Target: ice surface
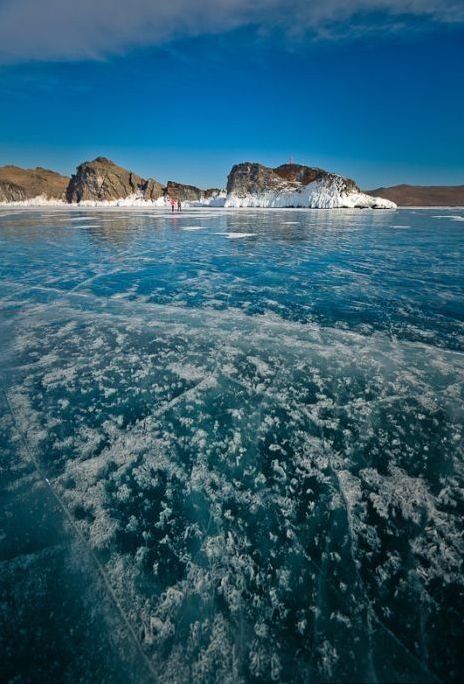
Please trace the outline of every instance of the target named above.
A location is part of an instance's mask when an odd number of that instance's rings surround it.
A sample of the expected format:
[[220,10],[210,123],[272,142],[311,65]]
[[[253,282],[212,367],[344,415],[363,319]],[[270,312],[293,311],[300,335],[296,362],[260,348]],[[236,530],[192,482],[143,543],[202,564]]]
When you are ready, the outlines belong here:
[[[9,486],[13,464],[27,464],[46,478],[79,532],[65,528],[58,537],[68,550],[60,566],[62,574],[74,546],[98,566],[80,579],[92,596],[105,595],[109,606],[90,623],[100,640],[82,640],[95,681],[111,681],[111,648],[141,682],[147,658],[153,679],[160,682],[427,682],[460,680],[463,666],[462,574],[464,325],[463,224],[444,218],[438,223],[431,212],[364,213],[353,211],[193,211],[186,215],[135,214],[133,209],[91,209],[90,223],[71,221],[75,211],[0,212],[0,342],[3,385],[11,412],[4,405],[2,475],[10,499],[21,513],[13,546],[1,542],[0,584],[7,596],[14,567],[4,559],[25,553],[19,541],[25,527],[41,532],[36,513],[48,505],[29,506],[27,496],[37,496],[33,477]],[[16,627],[4,612],[9,627],[6,653],[14,653],[18,639],[34,633],[33,649],[49,642],[62,616],[38,633],[33,619]],[[46,606],[47,592],[39,582],[27,586],[27,601]],[[47,556],[30,547],[36,575],[46,577]],[[251,240],[225,240],[241,227],[254,232]],[[75,656],[58,640],[57,663]],[[112,641],[112,632],[123,633],[126,619],[134,634]],[[131,656],[129,647],[135,639],[143,655]],[[190,233],[193,214],[204,230]],[[100,565],[107,586],[97,591]]]
[[449,220],[458,221],[464,221],[464,216],[459,215],[455,215],[448,213],[449,214],[439,215],[434,215],[433,218],[445,219]]
[[253,237],[256,233],[249,233],[234,231],[230,232],[219,232],[215,234],[218,235],[222,235],[229,239],[236,239],[249,237]]

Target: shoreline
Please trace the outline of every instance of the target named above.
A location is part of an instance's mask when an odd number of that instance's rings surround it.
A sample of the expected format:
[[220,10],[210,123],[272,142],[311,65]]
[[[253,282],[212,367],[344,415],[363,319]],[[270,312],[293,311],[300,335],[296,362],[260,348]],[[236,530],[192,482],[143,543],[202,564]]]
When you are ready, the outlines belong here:
[[380,213],[387,211],[408,210],[464,210],[464,205],[403,206],[399,205],[395,208],[345,207],[320,208],[314,207],[225,207],[220,205],[188,203],[183,203],[183,212],[171,212],[169,205],[163,206],[157,203],[145,202],[126,204],[123,200],[114,202],[82,203],[76,204],[50,200],[39,202],[26,201],[16,202],[0,202],[0,210],[5,209],[44,210],[48,209],[53,210],[73,211],[92,210],[150,210],[154,213],[168,212],[170,215],[179,216],[185,211],[218,210],[226,212],[253,212],[270,211],[274,212],[291,211],[304,211],[327,212],[340,211],[344,212],[351,211],[362,212],[369,211]]

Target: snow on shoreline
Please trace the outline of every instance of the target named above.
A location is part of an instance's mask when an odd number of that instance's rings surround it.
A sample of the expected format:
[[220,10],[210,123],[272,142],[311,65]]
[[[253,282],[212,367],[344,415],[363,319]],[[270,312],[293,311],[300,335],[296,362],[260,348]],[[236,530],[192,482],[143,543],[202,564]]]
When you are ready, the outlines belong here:
[[[133,203],[109,202],[97,202],[73,204],[57,200],[50,200],[42,198],[34,198],[26,201],[8,202],[0,202],[0,212],[5,209],[44,209],[68,211],[76,211],[88,209],[105,210],[147,210],[171,212],[170,205],[160,204],[149,201],[138,201]],[[360,206],[318,207],[290,206],[268,206],[246,205],[242,204],[238,206],[219,204],[204,204],[183,202],[184,210],[220,209],[225,212],[230,211],[258,211],[262,209],[275,212],[289,211],[296,212],[317,211],[355,211],[365,208]],[[432,210],[449,211],[459,211],[464,210],[464,206],[404,206],[400,205],[392,208],[403,210],[414,211],[428,211]],[[463,217],[456,218],[454,220],[462,221]],[[436,216],[432,218],[440,218]]]
[[[101,200],[97,201],[89,200],[84,200],[78,203],[70,203],[63,200],[54,199],[50,199],[43,195],[25,200],[10,202],[0,202],[0,207],[37,207],[64,208],[68,209],[72,208],[129,207],[157,208],[166,210],[170,208],[170,202],[163,197],[153,200],[147,200],[136,194],[116,200]],[[184,208],[201,207],[223,207],[225,202],[226,193],[221,193],[217,196],[199,201],[183,201],[182,204]]]
[[346,192],[345,186],[333,181],[317,181],[296,189],[290,188],[284,188],[277,190],[268,190],[258,193],[253,193],[242,196],[234,193],[227,195],[224,205],[229,208],[247,207],[284,208],[291,207],[321,209],[350,208],[396,209],[397,205],[392,201],[378,197],[374,197],[361,192]]
[[[127,199],[114,201],[89,201],[78,203],[68,203],[64,201],[39,198],[33,198],[29,200],[13,202],[0,202],[0,209],[22,208],[26,209],[45,208],[73,211],[85,209],[146,209],[171,211],[170,205],[164,202],[160,203],[156,201],[142,201],[138,200],[133,202]],[[256,196],[252,196],[255,201],[245,201],[249,198],[239,198],[231,197],[232,201],[226,202],[217,200],[209,203],[197,202],[183,202],[182,205],[185,210],[200,209],[214,209],[245,210],[249,209],[284,210],[320,210],[377,208],[390,209],[397,209],[396,205],[383,206],[377,201],[374,208],[373,203],[347,202],[325,206],[307,206],[299,204],[289,204],[274,202],[268,204],[256,202]],[[431,207],[414,207],[414,209],[429,208]],[[357,197],[363,197],[361,192]],[[442,210],[448,207],[441,207]],[[413,207],[404,207],[408,209]]]
[[[346,192],[345,187],[334,182],[318,181],[296,189],[267,190],[259,193],[253,193],[241,196],[235,193],[223,194],[199,201],[186,201],[182,203],[184,208],[207,207],[217,208],[222,207],[233,209],[242,208],[267,208],[334,209],[352,209],[361,208],[384,209],[396,209],[397,205],[389,200],[378,197],[373,197],[361,192]],[[147,200],[134,193],[126,198],[115,200],[103,200],[99,201],[85,200],[77,204],[68,203],[63,200],[55,200],[40,196],[26,200],[14,202],[0,202],[0,207],[33,207],[82,208],[127,207],[161,209],[166,210],[170,209],[169,201],[162,197],[155,200]]]

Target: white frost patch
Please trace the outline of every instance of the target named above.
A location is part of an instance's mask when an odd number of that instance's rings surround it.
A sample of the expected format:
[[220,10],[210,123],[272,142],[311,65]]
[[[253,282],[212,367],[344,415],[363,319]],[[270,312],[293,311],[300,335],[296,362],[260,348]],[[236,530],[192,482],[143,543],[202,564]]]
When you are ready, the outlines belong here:
[[88,224],[86,223],[81,225],[77,224],[76,227],[79,228],[84,228],[88,229],[101,228],[101,224]]
[[140,194],[134,193],[124,198],[113,200],[101,200],[97,201],[91,200],[86,200],[79,202],[77,206],[82,207],[126,207],[130,206],[155,207],[161,207],[165,208],[169,205],[163,196],[155,200],[146,200]]
[[71,217],[69,218],[65,216],[66,220],[71,221],[85,221],[98,220],[98,216],[83,216]]
[[10,202],[0,202],[1,207],[8,206],[6,207],[13,206],[18,207],[22,206],[26,207],[35,206],[60,207],[66,206],[66,202],[64,200],[50,199],[44,195],[40,195],[30,199],[18,201]]
[[222,232],[224,233],[216,233],[216,235],[220,235],[224,236],[229,239],[237,239],[242,238],[251,237],[255,236],[255,233],[239,233],[241,232],[228,233]]
[[[163,196],[154,200],[145,200],[141,194],[134,193],[125,198],[108,201],[81,201],[78,206],[91,206],[93,207],[102,206],[131,207],[129,206],[144,207],[158,207],[166,209],[170,209],[170,205],[167,199]],[[184,208],[197,207],[220,207],[224,206],[225,200],[225,191],[216,196],[209,198],[203,198],[198,201],[183,201],[182,204]]]
[[171,370],[180,378],[186,380],[197,381],[203,379],[205,376],[205,369],[190,364],[172,363],[167,367]]

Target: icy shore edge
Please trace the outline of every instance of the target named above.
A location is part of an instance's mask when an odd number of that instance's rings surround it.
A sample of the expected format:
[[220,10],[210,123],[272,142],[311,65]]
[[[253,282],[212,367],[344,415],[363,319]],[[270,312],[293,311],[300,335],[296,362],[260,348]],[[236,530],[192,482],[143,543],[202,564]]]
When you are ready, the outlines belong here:
[[[169,202],[162,197],[155,200],[147,200],[135,194],[127,197],[116,200],[105,200],[95,201],[87,200],[76,203],[69,203],[64,200],[50,199],[42,195],[25,200],[12,202],[0,202],[0,207],[46,207],[67,208],[72,207],[76,208],[81,207],[148,207],[164,209],[170,208]],[[221,195],[212,198],[199,201],[182,202],[184,207],[223,207],[225,202],[226,194],[221,192]]]
[[[345,208],[396,209],[397,205],[393,202],[383,198],[371,196],[361,192],[345,192],[337,188],[336,184],[328,184],[321,182],[315,182],[295,190],[291,189],[271,190],[243,195],[239,195],[233,192],[228,194],[222,193],[214,198],[191,202],[183,201],[183,207],[270,208],[293,208],[336,209]],[[74,207],[136,207],[169,209],[169,202],[162,198],[155,200],[146,200],[134,194],[125,198],[116,200],[88,201],[82,201],[78,204],[70,204],[63,200],[48,199],[44,196],[38,196],[27,200],[12,202],[0,202],[0,207],[55,207],[59,208]]]
[[284,188],[277,190],[268,190],[258,193],[239,195],[235,193],[229,193],[225,200],[225,207],[232,208],[248,207],[253,208],[261,207],[266,208],[283,208],[288,207],[322,209],[349,208],[396,209],[397,205],[393,202],[383,198],[371,196],[361,192],[348,192],[337,187],[337,183],[315,182],[297,189]]

